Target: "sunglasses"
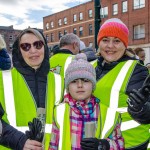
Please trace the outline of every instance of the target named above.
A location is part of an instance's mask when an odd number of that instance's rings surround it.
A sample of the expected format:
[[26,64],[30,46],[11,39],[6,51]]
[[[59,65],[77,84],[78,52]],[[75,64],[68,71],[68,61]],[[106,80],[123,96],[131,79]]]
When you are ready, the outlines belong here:
[[30,50],[32,44],[33,46],[34,48],[38,49],[38,50],[42,48],[44,44],[43,41],[39,40],[41,41],[35,41],[35,42],[31,44],[29,43],[24,43],[20,44],[21,49],[27,52],[28,51]]

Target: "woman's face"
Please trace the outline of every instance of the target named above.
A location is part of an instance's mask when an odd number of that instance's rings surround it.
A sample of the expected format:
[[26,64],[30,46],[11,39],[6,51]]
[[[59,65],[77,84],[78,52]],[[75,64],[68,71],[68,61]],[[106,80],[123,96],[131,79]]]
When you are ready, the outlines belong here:
[[109,63],[112,62],[119,60],[123,55],[124,55],[125,51],[126,48],[124,44],[119,38],[113,37],[105,37],[100,41],[99,45],[100,53],[102,57],[103,57],[105,61]]
[[[40,67],[41,63],[43,62],[44,56],[44,46],[43,44],[38,37],[37,38],[34,34],[30,33],[25,33],[21,38],[20,43],[20,47],[21,53],[25,61],[28,65],[36,70],[36,69]],[[29,47],[27,51],[23,50],[25,49],[28,48],[26,47]]]

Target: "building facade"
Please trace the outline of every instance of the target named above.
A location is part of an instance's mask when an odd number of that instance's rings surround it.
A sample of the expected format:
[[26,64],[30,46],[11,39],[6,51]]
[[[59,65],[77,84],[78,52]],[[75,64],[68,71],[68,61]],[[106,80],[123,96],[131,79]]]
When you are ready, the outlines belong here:
[[93,42],[94,36],[94,1],[90,1],[90,2],[85,3],[74,7],[57,13],[47,16],[43,18],[43,25],[44,23],[43,30],[45,32],[43,32],[48,42],[48,45],[51,46],[58,43],[61,36],[67,33],[72,33],[70,32],[77,34],[80,38],[81,40],[85,42],[86,46],[92,46],[94,41]]
[[13,28],[13,25],[9,26],[0,26],[0,33],[3,37],[6,43],[7,49],[10,54],[12,50],[12,46],[16,38],[21,31],[22,30],[17,30]]
[[[100,13],[101,24],[106,20],[110,18],[119,18],[128,26],[130,34],[129,39],[129,47],[133,48],[140,47],[144,48],[144,49],[146,53],[146,58],[145,63],[150,62],[150,1],[148,0],[100,0],[101,7],[100,11],[95,13]],[[72,32],[76,34],[80,37],[81,40],[85,42],[86,46],[91,46],[95,47],[94,42],[95,31],[94,30],[94,23],[95,15],[94,2],[97,0],[91,0],[91,1],[63,11],[47,16],[43,18],[43,32],[48,42],[48,45],[51,46],[58,43],[61,36],[67,33]]]

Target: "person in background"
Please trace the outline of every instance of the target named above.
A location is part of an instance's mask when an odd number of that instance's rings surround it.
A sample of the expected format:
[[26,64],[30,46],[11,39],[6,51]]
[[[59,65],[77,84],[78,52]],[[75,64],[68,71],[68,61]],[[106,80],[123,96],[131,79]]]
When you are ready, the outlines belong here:
[[80,51],[81,51],[86,48],[85,43],[84,42],[80,40]]
[[128,111],[131,116],[137,121],[142,124],[150,124],[150,75],[148,75],[148,76],[144,82],[142,87],[139,89],[138,90],[134,89],[133,89],[129,95],[128,102],[127,100],[128,104]]
[[147,63],[145,66],[147,67],[150,72],[150,63]]
[[[42,33],[36,29],[31,28],[27,28],[20,33],[13,45],[12,55],[13,67],[9,72],[0,71],[0,102],[4,111],[4,116],[3,114],[2,121],[3,131],[0,142],[0,149],[5,149],[28,150],[42,150],[43,148],[48,149],[48,146],[50,138],[50,133],[48,132],[52,123],[53,109],[55,102],[60,100],[63,87],[64,79],[60,77],[60,76],[49,71],[50,70],[49,59],[49,52],[46,41]],[[44,135],[44,140],[39,142],[31,139],[25,134],[28,129],[28,123],[30,124],[29,129],[31,129],[31,122],[34,118],[38,118],[42,124],[42,130],[45,134]],[[57,88],[57,96],[55,91]]]
[[51,67],[50,69],[51,71],[56,73],[59,74],[64,77],[65,71],[68,65],[72,60],[73,57],[78,53],[79,53],[80,47],[80,40],[78,36],[72,33],[68,33],[68,34],[62,36],[59,42],[59,49],[50,59],[50,65],[51,63],[50,67]]
[[[87,61],[87,56],[83,53],[81,53],[76,55],[74,59],[69,65],[66,71],[65,76],[65,85],[67,93],[64,97],[64,102],[56,106],[54,112],[54,119],[52,129],[50,145],[49,150],[59,150],[57,149],[64,150],[97,150],[99,146],[99,150],[124,150],[124,141],[121,134],[120,129],[120,115],[115,111],[116,121],[111,123],[106,124],[105,120],[109,119],[113,116],[107,116],[107,111],[110,111],[105,105],[101,104],[100,100],[93,96],[92,93],[96,86],[96,75],[94,67]],[[90,142],[88,139],[88,144],[86,145],[87,141],[85,140],[90,136]],[[94,137],[98,137],[96,141],[92,141]],[[81,139],[86,138],[83,140]],[[80,144],[81,141],[81,146]]]
[[[130,56],[127,50],[128,44],[129,31],[127,27],[120,19],[116,18],[112,18],[105,21],[102,25],[100,29],[97,37],[97,41],[100,51],[100,56],[95,64],[96,68],[96,78],[97,82],[95,91],[93,92],[94,96],[100,99],[103,104],[120,112],[122,120],[121,127],[122,134],[125,142],[125,149],[132,150],[146,150],[149,142],[149,125],[141,125],[135,121],[130,116],[127,110],[128,105],[127,104],[128,95],[130,94],[133,89],[140,89],[149,73],[147,68],[140,63],[136,58]],[[112,115],[111,111],[109,115]],[[116,118],[111,118],[114,119]]]
[[11,60],[9,55],[6,49],[6,44],[1,34],[0,35],[0,70],[7,70],[11,68]]
[[92,63],[92,61],[95,62],[93,61],[97,59],[97,56],[92,47],[87,47],[85,48],[81,51],[81,53],[85,53],[87,57],[87,60]]
[[144,65],[145,58],[146,56],[145,57],[145,52],[143,48],[137,47],[139,48],[135,48],[134,50],[135,54],[139,57],[140,62]]

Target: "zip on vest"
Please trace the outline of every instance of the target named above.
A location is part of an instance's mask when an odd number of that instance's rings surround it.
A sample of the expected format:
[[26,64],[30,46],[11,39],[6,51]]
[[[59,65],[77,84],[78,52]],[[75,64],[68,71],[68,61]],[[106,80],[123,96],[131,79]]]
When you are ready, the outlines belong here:
[[16,122],[16,114],[15,110],[14,97],[13,88],[12,77],[11,70],[6,70],[8,71],[2,71],[3,80],[4,94],[5,98],[6,112],[8,117],[7,117],[9,121],[10,125],[11,125],[18,130],[23,132],[24,134],[25,132],[25,131],[29,129],[27,126],[17,127]]

